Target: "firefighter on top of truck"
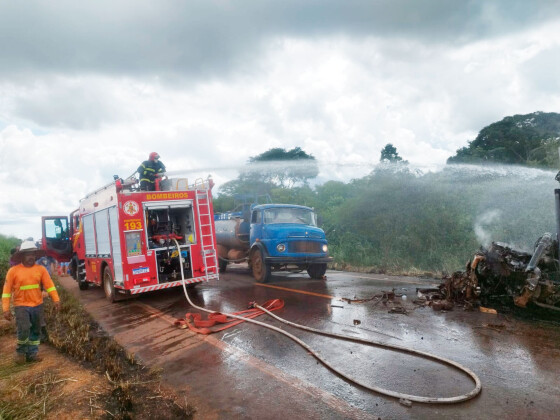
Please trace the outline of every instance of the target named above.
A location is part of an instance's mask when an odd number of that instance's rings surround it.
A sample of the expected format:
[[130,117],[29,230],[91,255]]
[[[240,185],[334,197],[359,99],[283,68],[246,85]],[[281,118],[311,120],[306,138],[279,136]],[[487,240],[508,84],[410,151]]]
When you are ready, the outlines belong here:
[[155,152],[151,152],[149,156],[149,160],[144,161],[138,168],[137,171],[140,176],[140,189],[143,191],[155,191],[155,180],[157,175],[163,175],[165,172],[165,166],[159,159],[159,154]]

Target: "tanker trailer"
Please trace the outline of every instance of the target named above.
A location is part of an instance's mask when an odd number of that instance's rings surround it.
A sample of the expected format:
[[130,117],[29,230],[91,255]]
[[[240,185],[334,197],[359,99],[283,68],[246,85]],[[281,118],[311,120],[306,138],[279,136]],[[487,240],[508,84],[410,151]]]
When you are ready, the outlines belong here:
[[215,219],[217,248],[219,259],[219,272],[225,272],[229,262],[241,262],[246,260],[250,246],[249,241],[249,230],[250,224],[235,212],[231,212],[215,215]]

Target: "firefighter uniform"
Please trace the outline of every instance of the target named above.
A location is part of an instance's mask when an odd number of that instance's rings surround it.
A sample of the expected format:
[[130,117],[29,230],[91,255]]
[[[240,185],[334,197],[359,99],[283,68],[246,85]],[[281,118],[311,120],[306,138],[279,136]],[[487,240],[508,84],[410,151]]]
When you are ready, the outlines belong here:
[[40,341],[41,323],[43,308],[43,301],[41,285],[55,303],[60,301],[56,288],[45,267],[36,264],[28,268],[21,263],[8,270],[2,294],[2,307],[4,312],[10,311],[10,299],[13,298],[17,330],[17,341],[16,354],[24,356],[26,361],[33,361],[36,357]]
[[162,162],[158,160],[154,160],[150,159],[145,161],[138,167],[137,171],[140,176],[140,189],[144,191],[155,191],[155,182],[156,174],[163,174],[165,171],[165,166]]

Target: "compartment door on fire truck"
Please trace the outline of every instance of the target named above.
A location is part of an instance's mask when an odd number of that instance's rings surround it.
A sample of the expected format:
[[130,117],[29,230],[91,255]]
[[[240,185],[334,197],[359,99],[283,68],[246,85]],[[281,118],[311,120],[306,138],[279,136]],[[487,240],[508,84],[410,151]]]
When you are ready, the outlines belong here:
[[69,229],[68,218],[65,216],[44,216],[42,219],[42,243],[41,247],[47,251],[47,255],[61,261],[68,261],[72,255],[72,248],[69,236]]
[[118,224],[118,213],[116,207],[111,207],[109,210],[109,219],[111,239],[112,252],[115,281],[118,283],[122,283],[124,281],[123,276],[122,255],[121,251],[121,247]]

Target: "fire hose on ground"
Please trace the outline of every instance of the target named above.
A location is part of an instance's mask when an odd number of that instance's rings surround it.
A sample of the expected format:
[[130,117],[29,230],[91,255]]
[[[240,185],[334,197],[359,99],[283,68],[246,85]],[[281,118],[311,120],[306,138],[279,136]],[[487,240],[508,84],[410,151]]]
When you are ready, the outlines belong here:
[[[188,294],[184,276],[182,259],[179,257],[182,279],[183,290],[187,300],[192,307],[211,314],[221,314],[231,318],[252,323],[272,330],[282,334],[293,340],[305,349],[326,367],[350,382],[376,393],[399,399],[400,402],[409,402],[444,404],[458,403],[471,399],[480,393],[482,387],[480,380],[476,374],[466,367],[452,360],[425,352],[402,346],[389,344],[376,340],[368,340],[335,333],[330,333],[288,321],[274,314],[256,303],[251,304],[256,308],[283,323],[290,326],[322,335],[372,346],[389,349],[414,355],[450,366],[462,372],[473,380],[475,386],[469,393],[451,397],[428,397],[406,394],[370,385],[348,376],[332,365],[307,344],[297,337],[286,331],[272,325],[234,314],[221,313],[203,308],[193,303]],[[174,239],[178,250],[180,250],[178,242]]]

